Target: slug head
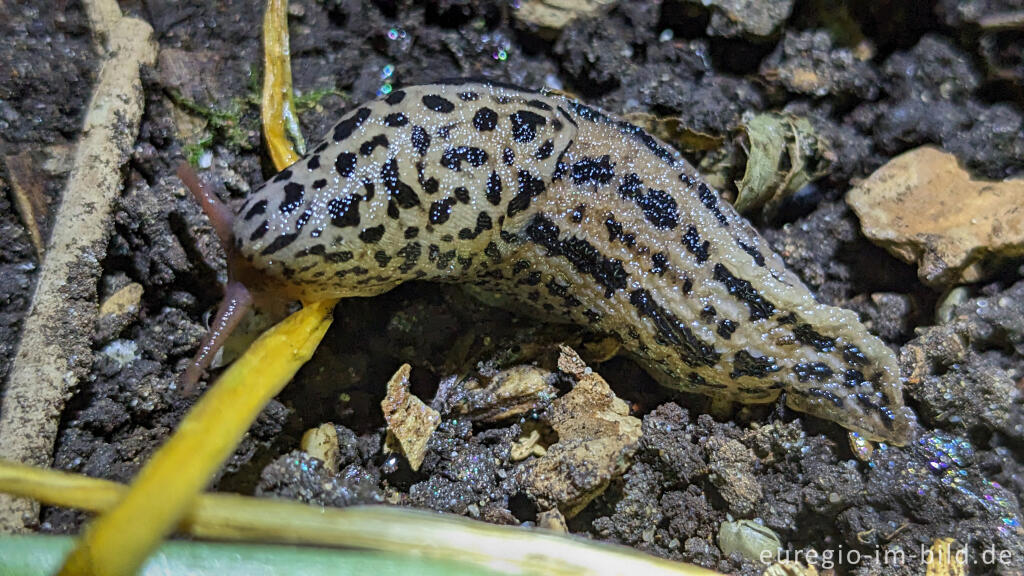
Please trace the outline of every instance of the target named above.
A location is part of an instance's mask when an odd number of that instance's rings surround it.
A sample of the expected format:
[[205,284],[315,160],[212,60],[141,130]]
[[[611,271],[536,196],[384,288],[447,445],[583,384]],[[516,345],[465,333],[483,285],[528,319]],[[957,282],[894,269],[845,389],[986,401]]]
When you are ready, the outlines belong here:
[[224,288],[224,295],[217,312],[195,355],[179,381],[185,396],[193,395],[197,383],[211,363],[217,353],[254,304],[281,302],[282,296],[287,297],[287,289],[256,271],[240,254],[233,233],[234,214],[228,206],[221,202],[212,190],[201,182],[194,170],[184,162],[178,167],[177,174],[207,215],[227,255],[228,269],[228,281]]

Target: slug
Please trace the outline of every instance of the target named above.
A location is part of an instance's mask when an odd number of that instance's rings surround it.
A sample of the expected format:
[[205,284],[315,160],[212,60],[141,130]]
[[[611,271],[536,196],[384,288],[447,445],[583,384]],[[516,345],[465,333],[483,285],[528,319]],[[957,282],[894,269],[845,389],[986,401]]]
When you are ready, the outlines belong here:
[[713,191],[678,153],[637,126],[563,96],[486,81],[459,80],[404,88],[352,110],[305,156],[254,191],[234,214],[190,173],[182,175],[210,217],[228,253],[230,283],[214,325],[184,377],[193,384],[253,298],[267,302],[379,295],[411,279],[461,283],[496,303],[618,336],[626,350],[662,385],[742,403],[771,403],[784,393],[789,408],[835,422],[872,440],[903,444],[909,441],[916,418],[904,402],[894,353],[866,330],[852,311],[820,304],[751,226]]

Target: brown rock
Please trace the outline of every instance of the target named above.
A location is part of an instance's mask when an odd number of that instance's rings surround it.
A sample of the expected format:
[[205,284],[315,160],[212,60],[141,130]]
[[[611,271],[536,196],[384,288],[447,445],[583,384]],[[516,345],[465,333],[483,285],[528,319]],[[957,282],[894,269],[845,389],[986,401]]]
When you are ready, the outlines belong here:
[[997,181],[974,180],[958,165],[956,157],[933,147],[922,147],[903,154],[887,163],[847,195],[847,202],[860,218],[865,236],[906,262],[918,264],[918,275],[928,286],[939,287],[985,279],[988,265],[1001,258],[1015,258],[1024,254],[1024,179]]

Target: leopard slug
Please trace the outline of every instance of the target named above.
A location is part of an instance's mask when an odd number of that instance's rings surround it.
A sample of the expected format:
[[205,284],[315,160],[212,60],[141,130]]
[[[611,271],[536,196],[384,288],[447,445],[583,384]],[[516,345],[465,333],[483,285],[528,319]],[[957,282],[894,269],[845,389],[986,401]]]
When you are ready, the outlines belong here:
[[412,279],[462,283],[494,302],[617,336],[630,354],[662,385],[744,403],[770,403],[785,392],[788,407],[837,423],[872,440],[906,443],[914,425],[913,411],[904,406],[898,368],[892,351],[867,331],[852,311],[820,304],[759,235],[676,152],[638,127],[564,96],[490,82],[466,80],[407,87],[350,111],[310,153],[255,190],[234,215],[191,175],[188,182],[210,216],[229,253],[231,283],[214,328],[189,369],[188,379],[196,380],[251,298],[315,300],[380,294]]

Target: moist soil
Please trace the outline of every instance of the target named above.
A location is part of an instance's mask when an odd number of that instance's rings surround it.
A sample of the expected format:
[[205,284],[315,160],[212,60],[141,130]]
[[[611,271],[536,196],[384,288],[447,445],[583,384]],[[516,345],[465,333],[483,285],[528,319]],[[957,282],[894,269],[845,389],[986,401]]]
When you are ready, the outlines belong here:
[[[676,118],[690,130],[742,146],[735,133],[745,113],[773,110],[807,117],[833,148],[827,174],[754,223],[823,302],[851,308],[900,355],[905,373],[917,375],[904,390],[923,427],[919,440],[903,448],[876,446],[869,462],[841,428],[777,406],[725,407],[657,387],[633,362],[619,358],[592,364],[644,424],[632,467],[567,524],[570,532],[731,573],[759,574],[765,567],[719,548],[717,534],[727,519],[751,519],[774,531],[793,556],[812,550],[831,555],[831,569],[840,574],[921,574],[923,552],[938,538],[952,537],[969,548],[972,573],[1020,574],[1024,569],[1020,500],[1024,490],[1024,267],[1010,261],[997,276],[948,296],[920,284],[913,268],[866,241],[842,197],[851,186],[900,152],[925,144],[941,145],[978,176],[997,179],[1024,173],[1024,35],[1019,28],[985,26],[986,17],[1022,9],[1018,0],[855,2],[795,2],[766,2],[731,20],[711,2],[620,2],[604,15],[577,19],[555,33],[520,23],[515,3],[451,0],[424,3],[359,0],[291,0],[290,13],[292,67],[303,133],[313,143],[349,108],[397,86],[460,76],[565,90],[614,113],[646,112]],[[178,162],[190,158],[229,201],[238,201],[273,172],[261,146],[258,107],[261,1],[121,3],[122,9],[151,23],[162,51],[157,67],[144,71],[146,110],[115,214],[98,302],[133,282],[143,287],[138,311],[98,322],[91,373],[67,406],[53,459],[57,468],[127,483],[192,405],[174,385],[219,297],[225,261],[206,220],[173,174]],[[444,413],[418,472],[398,455],[385,453],[380,403],[387,380],[401,363],[412,363],[412,391],[429,403],[446,377],[483,375],[525,361],[553,367],[557,342],[584,345],[588,336],[478,303],[454,286],[408,284],[377,298],[344,300],[317,355],[260,417],[219,477],[214,489],[293,498],[334,506],[386,502],[466,515],[501,524],[533,524],[543,510],[517,485],[511,446],[535,417],[488,425]],[[50,207],[59,201],[68,150],[76,140],[97,67],[83,7],[69,0],[56,9],[41,1],[0,6],[0,144],[4,157],[28,153]],[[0,182],[0,378],[8,375],[39,261],[15,205],[8,161]],[[341,448],[337,473],[297,450],[303,431],[325,423],[335,424]],[[86,517],[68,509],[44,508],[38,531],[72,534]],[[778,26],[754,21],[782,12]],[[695,165],[708,153],[683,149]]]

